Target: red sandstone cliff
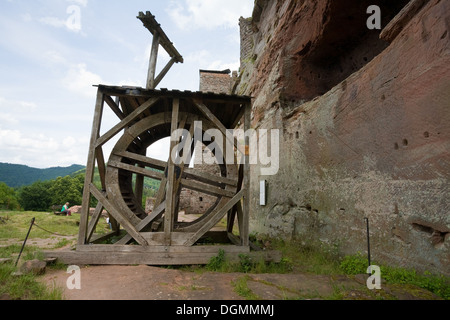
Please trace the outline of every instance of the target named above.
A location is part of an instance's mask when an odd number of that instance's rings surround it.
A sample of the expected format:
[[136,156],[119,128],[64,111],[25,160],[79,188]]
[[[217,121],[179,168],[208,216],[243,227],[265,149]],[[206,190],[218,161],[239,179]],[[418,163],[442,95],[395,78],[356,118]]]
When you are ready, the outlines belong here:
[[[252,169],[252,203],[251,218],[253,231],[275,236],[296,237],[336,244],[347,254],[365,250],[365,230],[364,217],[369,217],[372,225],[373,254],[375,259],[404,266],[449,274],[450,256],[450,87],[450,0],[423,1],[404,21],[395,17],[409,1],[319,1],[307,0],[271,1],[257,0],[252,19],[241,19],[242,51],[240,82],[236,92],[254,97],[253,124],[255,128],[276,128],[282,130],[280,170],[276,176],[260,177],[258,167]],[[380,30],[368,30],[366,8],[373,3],[381,7],[383,29],[392,19],[402,22],[399,34],[388,42],[380,39]],[[264,207],[259,206],[259,178],[268,180],[268,204]]]

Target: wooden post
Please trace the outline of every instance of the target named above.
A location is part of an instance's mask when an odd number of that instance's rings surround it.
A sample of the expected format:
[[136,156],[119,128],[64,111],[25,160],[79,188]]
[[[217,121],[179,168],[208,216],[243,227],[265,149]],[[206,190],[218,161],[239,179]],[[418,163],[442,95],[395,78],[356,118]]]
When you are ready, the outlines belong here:
[[97,95],[96,105],[95,110],[93,123],[91,135],[90,148],[88,154],[88,156],[83,194],[83,203],[81,212],[80,221],[78,244],[82,245],[86,244],[87,238],[87,232],[89,215],[90,205],[90,199],[91,195],[90,190],[90,185],[93,181],[97,151],[95,146],[96,142],[100,135],[100,130],[103,114],[104,100],[104,96],[103,92],[99,88]]
[[174,187],[175,179],[175,166],[174,162],[172,158],[172,150],[176,147],[177,141],[173,140],[174,133],[178,128],[179,109],[180,103],[179,99],[175,98],[173,101],[172,119],[171,126],[171,138],[169,158],[168,167],[168,171],[166,199],[166,207],[164,225],[165,241],[167,246],[171,246],[171,234],[173,230],[174,218],[173,220],[175,204],[174,200],[175,186]]
[[[245,191],[244,196],[243,207],[244,205],[242,226],[241,242],[242,246],[249,246],[249,228],[250,206],[250,137],[248,134],[245,138],[245,155],[243,183],[243,188]],[[247,132],[251,129],[251,104],[247,104],[245,107],[245,116],[244,131]]]
[[158,52],[159,48],[160,40],[160,34],[156,32],[155,32],[153,36],[153,40],[150,58],[150,59],[147,82],[147,89],[155,89],[156,86],[155,83],[156,68]]

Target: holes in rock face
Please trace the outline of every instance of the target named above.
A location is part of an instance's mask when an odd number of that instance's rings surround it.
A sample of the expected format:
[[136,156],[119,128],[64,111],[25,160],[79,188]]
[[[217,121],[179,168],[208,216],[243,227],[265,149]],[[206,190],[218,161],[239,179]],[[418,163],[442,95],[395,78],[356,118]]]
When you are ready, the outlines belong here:
[[446,231],[438,230],[431,226],[421,223],[419,223],[415,222],[417,223],[412,223],[412,226],[414,230],[424,233],[429,235],[432,245],[436,247],[442,245],[445,241],[447,236],[450,232]]
[[395,143],[394,145],[394,149],[397,150],[399,149],[399,147],[398,143]]
[[429,132],[424,132],[424,137],[428,139],[430,136]]
[[[323,29],[319,38],[308,42],[297,52],[292,55],[296,58],[287,60],[285,67],[288,74],[287,78],[291,80],[286,85],[284,94],[286,99],[293,97],[297,99],[311,99],[324,94],[355,72],[359,70],[371,61],[386,48],[389,44],[379,38],[380,31],[367,29],[367,8],[374,3],[369,0],[354,1],[350,0],[332,0],[323,14]],[[382,27],[386,26],[410,0],[377,0],[382,13]],[[293,79],[295,74],[301,74],[302,78]],[[297,61],[293,66],[292,61]]]
[[402,142],[404,147],[407,147],[409,143],[407,139],[403,139],[403,141]]

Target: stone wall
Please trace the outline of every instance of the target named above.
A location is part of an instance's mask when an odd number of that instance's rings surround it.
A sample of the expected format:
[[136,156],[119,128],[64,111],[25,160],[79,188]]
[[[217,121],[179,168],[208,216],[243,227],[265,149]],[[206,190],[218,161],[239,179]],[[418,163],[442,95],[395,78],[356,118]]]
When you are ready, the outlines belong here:
[[[353,254],[367,251],[365,217],[370,219],[373,260],[450,275],[450,254],[450,52],[449,41],[450,1],[428,1],[390,44],[379,39],[380,30],[368,30],[365,24],[368,17],[366,10],[370,4],[378,4],[382,10],[384,28],[408,1],[360,1],[357,7],[350,1],[279,0],[275,1],[257,1],[253,18],[240,21],[245,30],[242,42],[246,47],[236,93],[255,97],[252,116],[253,128],[280,129],[280,171],[275,176],[260,176],[260,167],[252,165],[251,232],[290,239],[296,237],[337,245],[344,254]],[[267,206],[259,207],[259,183],[261,179],[267,180]]]
[[219,71],[200,70],[200,92],[211,92],[219,94],[223,93],[230,94],[232,90],[232,87],[235,81],[231,75],[231,70]]

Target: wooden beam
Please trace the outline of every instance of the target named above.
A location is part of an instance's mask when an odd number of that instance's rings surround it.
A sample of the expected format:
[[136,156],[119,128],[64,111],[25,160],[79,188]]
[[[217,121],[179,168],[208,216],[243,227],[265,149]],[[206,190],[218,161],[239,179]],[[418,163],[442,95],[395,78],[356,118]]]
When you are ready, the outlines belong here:
[[87,235],[87,241],[85,242],[90,242],[91,239],[95,231],[97,225],[102,213],[103,209],[103,207],[101,203],[98,203],[94,213],[89,223]]
[[140,155],[126,151],[119,151],[114,153],[115,155],[126,158],[132,160],[133,160],[139,163],[158,170],[165,171],[165,170],[167,166],[167,162],[166,162],[141,155]]
[[173,137],[175,132],[178,128],[178,124],[180,104],[180,99],[174,99],[173,102],[172,114],[171,131],[171,139],[169,157],[168,166],[168,170],[166,200],[166,208],[164,224],[164,231],[165,235],[166,245],[171,245],[171,234],[173,230],[174,220],[173,222],[174,215],[175,203],[174,199],[175,195],[174,193],[175,189],[174,182],[175,184],[175,165],[172,158],[172,151],[176,146],[177,141],[174,141]]
[[160,36],[159,32],[155,32],[153,35],[153,39],[150,57],[148,73],[147,81],[147,85],[146,88],[149,89],[155,89],[155,80],[156,68],[158,53],[160,42]]
[[203,193],[208,195],[220,197],[225,197],[230,198],[234,197],[235,193],[235,192],[208,185],[192,180],[182,179],[181,182],[182,186],[189,189]]
[[106,133],[95,142],[95,146],[96,148],[105,144],[118,133],[126,127],[140,115],[144,112],[149,108],[159,101],[159,98],[151,98],[148,100],[137,109],[115,126]]
[[85,176],[85,180],[84,187],[83,191],[82,208],[80,216],[80,222],[78,240],[78,244],[82,245],[86,243],[87,237],[87,232],[89,216],[90,204],[90,200],[91,194],[89,188],[90,185],[93,181],[94,176],[95,164],[96,152],[95,143],[100,133],[100,129],[103,115],[104,97],[103,92],[99,89],[97,93],[97,97],[93,123],[89,150]]
[[155,79],[153,84],[155,89],[158,86],[162,80],[166,75],[171,68],[176,62],[176,58],[172,58]]
[[[198,99],[194,99],[194,103],[197,107],[207,119],[211,121],[222,133],[225,137],[227,139],[229,138],[227,133],[227,129],[223,124],[211,111],[208,107],[199,100]],[[238,142],[237,138],[233,137],[233,140],[230,141],[236,148],[241,154],[245,154],[245,148]]]
[[183,63],[184,59],[174,46],[165,33],[158,22],[156,21],[154,16],[147,10],[146,14],[139,12],[139,16],[137,18],[141,20],[146,28],[154,35],[157,33],[161,36],[160,43],[163,48],[164,48],[171,58],[176,58],[176,63]]
[[116,168],[121,169],[137,174],[157,180],[161,181],[164,177],[164,173],[159,172],[127,164],[111,160],[110,162],[109,160],[108,166]]
[[116,221],[120,223],[124,228],[139,244],[144,246],[148,245],[147,241],[143,238],[131,223],[125,218],[122,215],[110,201],[91,183],[89,189],[93,196],[100,202],[101,202],[105,209],[114,217]]
[[[150,215],[144,219],[135,227],[137,231],[141,232],[143,230],[149,226],[152,222],[161,217],[165,210],[165,202],[164,202],[158,206],[156,210],[153,211],[151,215]],[[117,245],[126,244],[133,239],[132,238],[131,236],[127,234],[120,240],[116,243]]]
[[[242,223],[240,227],[240,235],[243,246],[248,246],[250,241],[249,242],[250,225],[249,227],[250,205],[250,156],[249,152],[250,148],[250,137],[247,136],[245,139],[245,147],[246,151],[245,156],[243,182],[243,188],[245,191],[243,204]],[[252,109],[251,104],[246,104],[244,118],[245,118],[244,125],[244,131],[247,132],[251,129],[251,115]]]
[[241,200],[245,193],[245,188],[235,195],[235,197],[229,201],[222,207],[217,210],[212,214],[212,218],[205,222],[203,226],[187,241],[186,240],[185,246],[192,246],[207,232],[223,219],[227,212],[237,204]]
[[109,95],[105,95],[105,100],[112,110],[117,116],[120,120],[122,120],[126,117],[120,109],[118,105]]

